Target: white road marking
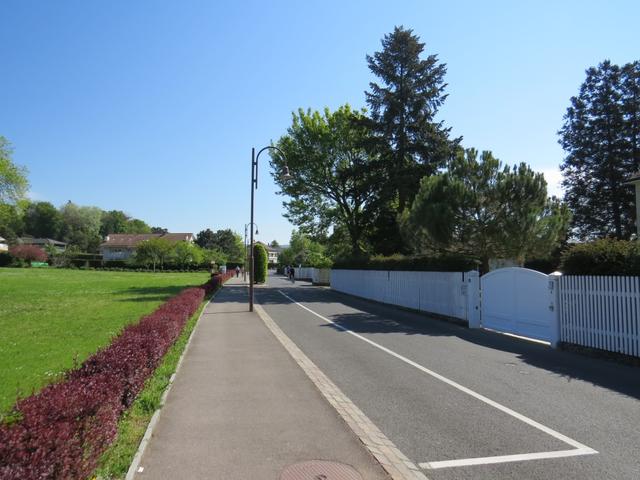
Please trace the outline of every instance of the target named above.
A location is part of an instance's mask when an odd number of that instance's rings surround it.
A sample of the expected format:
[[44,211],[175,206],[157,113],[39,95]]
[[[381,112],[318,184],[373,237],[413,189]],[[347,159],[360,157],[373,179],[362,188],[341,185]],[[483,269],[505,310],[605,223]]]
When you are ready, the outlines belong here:
[[486,457],[430,462],[419,463],[419,466],[424,469],[437,469],[444,468],[491,464],[511,462],[557,458],[592,454],[597,452],[587,447],[588,452],[583,449],[575,449],[533,453]]
[[456,460],[419,463],[420,468],[441,468],[457,466],[486,464],[549,458],[557,458],[581,455],[597,454],[597,451],[531,419],[476,392],[427,368],[373,341],[342,326],[301,304],[280,290],[278,292],[295,304],[337,328],[356,337],[394,357],[443,382],[495,408],[575,448],[568,450],[535,453]]

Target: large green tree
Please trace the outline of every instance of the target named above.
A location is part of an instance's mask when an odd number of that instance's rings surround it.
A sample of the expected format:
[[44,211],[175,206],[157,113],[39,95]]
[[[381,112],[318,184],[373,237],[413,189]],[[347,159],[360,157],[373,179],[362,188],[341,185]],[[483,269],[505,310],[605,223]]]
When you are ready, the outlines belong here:
[[58,239],[62,225],[62,218],[60,213],[56,207],[48,202],[36,202],[28,205],[24,213],[24,228],[26,233],[35,237],[42,238],[47,238]]
[[160,238],[152,238],[139,243],[136,248],[135,259],[137,263],[144,265],[152,265],[154,272],[157,267],[163,268],[164,264],[171,254],[173,247],[171,243],[164,239]]
[[561,137],[559,141],[567,155],[560,167],[564,176],[565,200],[573,212],[572,234],[581,239],[612,236],[619,239],[628,238],[634,231],[634,190],[624,183],[630,174],[640,169],[640,62],[636,61],[620,67],[607,60],[596,67],[589,68],[577,96],[571,98],[569,107],[564,117],[564,123],[559,133]]
[[244,244],[241,236],[229,229],[221,229],[214,232],[209,229],[199,232],[196,236],[195,243],[202,248],[221,251],[227,258],[230,262],[244,262]]
[[444,78],[446,73],[446,65],[438,60],[436,54],[424,55],[425,45],[413,31],[400,26],[382,39],[382,50],[367,58],[369,69],[379,80],[370,84],[370,90],[365,93],[370,110],[369,126],[374,133],[375,141],[371,147],[381,154],[382,162],[380,169],[386,175],[385,188],[380,191],[383,201],[378,202],[379,210],[376,215],[375,229],[370,236],[377,252],[388,254],[401,250],[396,219],[397,214],[409,206],[418,190],[420,179],[433,174],[445,163],[451,153],[453,144],[459,141],[449,141],[449,129],[435,119],[437,112],[446,99]]
[[23,167],[15,165],[12,161],[12,156],[13,150],[11,145],[5,137],[0,136],[0,203],[14,203],[24,198],[29,186],[27,178],[27,170]]
[[316,237],[325,235],[329,229],[344,227],[348,233],[351,252],[358,254],[366,249],[365,235],[373,220],[373,201],[382,184],[375,159],[364,146],[369,139],[369,130],[363,125],[364,113],[352,110],[348,104],[332,112],[327,108],[322,112],[300,110],[293,114],[293,121],[286,134],[276,144],[285,154],[287,163],[293,178],[284,180],[281,176],[286,161],[277,154],[272,156],[273,175],[283,194],[289,196],[290,200],[283,202],[286,209],[285,216],[303,232]]
[[100,234],[100,230],[102,211],[98,207],[79,206],[69,201],[69,202],[61,207],[60,211],[62,222],[61,232],[63,240],[73,246],[78,247],[81,251],[92,252],[96,252],[102,240]]
[[0,203],[0,236],[6,239],[11,244],[17,243],[17,238],[24,233],[24,224],[22,212],[23,210],[22,201],[17,204]]
[[123,233],[136,234],[152,233],[151,227],[141,220],[132,218],[123,211],[115,210],[103,211],[101,217],[100,233],[103,237],[112,234],[119,234]]
[[557,200],[547,198],[546,183],[542,174],[533,172],[525,163],[512,167],[505,166],[489,152],[485,151],[479,157],[475,149],[459,150],[449,163],[447,171],[430,177],[424,177],[419,191],[410,210],[404,218],[403,231],[416,250],[422,252],[431,250],[461,253],[481,261],[483,271],[488,271],[490,258],[515,258],[522,264],[528,257],[548,255],[564,237],[570,218],[567,208]]
[[331,261],[326,255],[326,248],[318,242],[314,241],[302,232],[293,230],[289,246],[280,253],[279,260],[280,265],[292,265],[296,266],[300,265],[310,267],[325,268],[331,266]]

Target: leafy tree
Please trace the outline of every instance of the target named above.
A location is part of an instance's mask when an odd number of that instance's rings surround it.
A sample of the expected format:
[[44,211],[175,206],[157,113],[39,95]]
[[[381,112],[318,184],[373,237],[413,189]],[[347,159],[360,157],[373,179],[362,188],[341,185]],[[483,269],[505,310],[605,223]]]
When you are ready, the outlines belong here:
[[483,271],[488,271],[490,258],[516,258],[522,265],[527,257],[549,254],[564,236],[570,219],[568,209],[556,199],[546,199],[546,183],[542,174],[533,172],[525,163],[511,168],[505,166],[488,151],[482,153],[479,160],[475,149],[459,150],[450,162],[447,171],[434,176],[423,178],[420,189],[411,208],[403,217],[403,231],[416,250],[423,253],[437,251],[460,253],[481,260]]
[[110,211],[103,211],[101,217],[100,235],[104,237],[110,234],[120,234],[124,233],[135,234],[139,234],[152,233],[151,228],[142,220],[132,218],[123,211],[115,210]]
[[279,257],[279,263],[283,265],[299,265],[322,268],[331,266],[331,260],[325,255],[325,247],[321,244],[312,240],[302,232],[294,231],[292,234],[289,247],[284,250]]
[[201,249],[202,257],[201,263],[209,265],[214,262],[218,265],[222,265],[226,264],[228,259],[226,255],[222,251],[215,249]]
[[14,245],[9,250],[10,255],[14,257],[28,262],[29,266],[32,261],[44,262],[47,260],[47,256],[46,252],[42,249],[36,246],[32,245]]
[[11,244],[16,243],[18,237],[22,235],[24,231],[24,226],[21,203],[19,201],[17,205],[11,204],[0,203],[0,235],[4,238]]
[[195,243],[202,248],[208,249],[212,248],[216,245],[215,242],[215,238],[214,233],[211,229],[207,228],[206,230],[202,230],[196,234]]
[[272,248],[276,248],[280,246],[278,242],[276,241],[278,240],[272,240],[272,243],[271,241],[270,245]]
[[164,234],[169,233],[168,229],[161,227],[151,227],[151,232],[149,233],[160,234]]
[[96,252],[101,241],[100,230],[102,212],[99,208],[95,207],[78,206],[69,201],[60,210],[62,222],[61,232],[63,240],[71,245],[76,246],[83,251],[90,252]]
[[124,212],[117,210],[110,211],[103,211],[101,215],[100,235],[104,237],[111,234],[116,234],[127,233],[127,225],[130,219]]
[[283,193],[292,199],[283,203],[287,211],[285,216],[307,234],[318,235],[325,234],[329,228],[343,227],[347,231],[351,249],[355,254],[366,250],[365,235],[372,221],[373,198],[380,187],[380,178],[372,157],[364,147],[370,132],[363,126],[364,114],[351,109],[348,104],[333,112],[326,108],[323,113],[299,110],[297,114],[293,113],[293,122],[286,135],[280,138],[277,145],[285,154],[287,163],[293,175],[292,180],[285,180],[281,177],[284,167],[284,159],[276,155],[272,156],[273,176]]
[[151,227],[143,221],[138,219],[133,218],[128,221],[126,228],[126,233],[135,234],[142,234],[153,233]]
[[48,238],[57,239],[59,236],[62,220],[60,213],[50,202],[36,202],[28,205],[24,214],[24,228],[26,233],[38,238]]
[[5,137],[0,136],[0,203],[14,203],[24,198],[29,185],[26,177],[27,173],[26,168],[15,165],[12,161],[12,156],[13,150],[11,145]]
[[633,189],[624,184],[626,178],[640,168],[640,61],[619,67],[606,60],[597,67],[588,68],[585,79],[577,96],[570,99],[571,104],[564,117],[564,123],[559,133],[561,137],[559,142],[567,154],[560,167],[564,176],[565,200],[573,213],[573,234],[580,239],[613,236],[618,239],[628,238],[634,231],[634,196]]
[[151,238],[140,243],[136,248],[135,259],[137,263],[145,265],[152,265],[155,272],[157,265],[162,269],[166,260],[170,256],[172,249],[172,244],[166,240],[161,238]]
[[213,249],[222,251],[226,255],[228,260],[232,262],[244,262],[244,245],[241,236],[229,229],[219,230],[212,232],[209,228],[200,232],[196,236],[195,243],[201,247],[207,249]]
[[201,248],[186,241],[182,241],[174,243],[172,250],[172,257],[175,264],[183,268],[193,265],[199,265],[202,261],[204,257]]
[[263,283],[266,281],[268,266],[268,255],[265,247],[261,244],[258,243],[254,245],[254,267],[255,265],[254,282],[257,283]]

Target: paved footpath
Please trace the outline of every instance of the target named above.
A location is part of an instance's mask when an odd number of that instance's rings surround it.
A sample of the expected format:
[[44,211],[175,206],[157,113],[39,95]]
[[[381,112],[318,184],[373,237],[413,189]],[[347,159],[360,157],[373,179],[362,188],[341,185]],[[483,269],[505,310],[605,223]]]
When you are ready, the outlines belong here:
[[223,479],[227,480],[278,479],[285,468],[293,464],[313,460],[326,460],[351,465],[365,480],[388,479],[387,474],[376,460],[367,452],[358,438],[325,399],[313,383],[256,313],[247,312],[248,288],[234,277],[206,308],[197,326],[191,343],[140,463],[142,471],[134,476],[138,479]]

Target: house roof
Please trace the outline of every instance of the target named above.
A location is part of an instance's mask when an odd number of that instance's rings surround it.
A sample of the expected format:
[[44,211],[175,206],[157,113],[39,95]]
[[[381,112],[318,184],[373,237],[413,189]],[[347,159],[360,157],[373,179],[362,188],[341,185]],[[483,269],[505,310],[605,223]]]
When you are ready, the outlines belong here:
[[193,240],[193,233],[171,233],[161,234],[111,234],[106,237],[105,241],[99,246],[104,247],[135,247],[141,242],[155,238],[160,238],[168,241],[172,243],[176,243],[180,241],[189,241]]
[[67,245],[67,243],[59,241],[54,239],[46,238],[23,237],[19,238],[19,243],[27,245],[51,245],[58,246],[62,247]]
[[6,239],[2,237],[0,237],[0,243],[6,243]]

